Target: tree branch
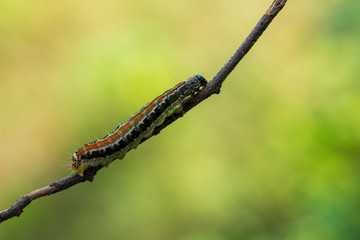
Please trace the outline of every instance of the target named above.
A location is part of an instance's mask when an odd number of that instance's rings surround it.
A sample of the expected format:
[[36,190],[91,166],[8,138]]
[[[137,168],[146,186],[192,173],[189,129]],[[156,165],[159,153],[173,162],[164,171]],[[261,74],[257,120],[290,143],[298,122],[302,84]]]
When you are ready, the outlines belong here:
[[[157,135],[160,131],[177,119],[181,117],[188,111],[207,98],[214,94],[219,94],[222,84],[226,78],[251,48],[262,34],[271,22],[284,6],[287,0],[275,0],[254,28],[246,39],[236,51],[234,54],[218,73],[214,77],[194,98],[194,100],[185,105],[183,113],[175,114],[165,120],[164,124],[156,128],[155,129],[153,135]],[[85,171],[84,177],[82,177],[76,173],[52,183],[45,187],[33,191],[23,196],[17,200],[7,209],[1,212],[0,213],[0,223],[15,216],[20,216],[24,208],[37,198],[56,193],[73,186],[81,182],[89,181],[91,182],[94,178],[96,174],[103,167],[101,165],[95,168],[90,168]]]

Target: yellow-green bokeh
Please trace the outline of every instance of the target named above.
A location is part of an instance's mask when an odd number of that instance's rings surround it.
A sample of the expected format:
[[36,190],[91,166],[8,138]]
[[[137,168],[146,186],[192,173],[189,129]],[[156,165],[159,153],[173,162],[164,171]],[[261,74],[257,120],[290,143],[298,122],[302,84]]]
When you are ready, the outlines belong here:
[[[359,239],[360,233],[360,67],[360,5],[358,0],[310,0],[290,1],[246,57],[224,83],[221,94],[208,99],[153,138],[129,153],[123,161],[117,161],[99,172],[93,183],[83,183],[55,195],[36,200],[27,207],[21,217],[8,220],[0,225],[0,239],[170,239],[193,240],[250,239],[297,239],[301,240],[336,239]],[[71,154],[83,144],[104,136],[149,101],[167,89],[195,74],[201,74],[210,80],[245,38],[272,1],[199,0],[171,1],[150,0],[130,1],[43,1],[4,0],[0,4],[0,210],[5,209],[21,195],[70,174],[69,165]]]

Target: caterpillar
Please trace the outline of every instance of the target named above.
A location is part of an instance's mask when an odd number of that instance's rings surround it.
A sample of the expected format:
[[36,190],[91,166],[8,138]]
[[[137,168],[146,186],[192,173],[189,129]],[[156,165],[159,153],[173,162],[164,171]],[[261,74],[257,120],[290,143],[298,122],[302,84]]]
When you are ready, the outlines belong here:
[[90,167],[96,167],[100,165],[107,167],[113,161],[117,159],[123,159],[126,153],[132,149],[134,149],[141,143],[142,139],[151,137],[155,128],[162,125],[167,117],[171,116],[175,113],[180,113],[183,109],[185,103],[189,102],[198,91],[208,83],[202,75],[195,75],[187,80],[179,83],[174,87],[166,91],[147,104],[134,114],[125,122],[119,126],[114,131],[103,138],[87,144],[77,150],[72,157],[72,169],[76,171],[79,175],[83,176],[86,169]]

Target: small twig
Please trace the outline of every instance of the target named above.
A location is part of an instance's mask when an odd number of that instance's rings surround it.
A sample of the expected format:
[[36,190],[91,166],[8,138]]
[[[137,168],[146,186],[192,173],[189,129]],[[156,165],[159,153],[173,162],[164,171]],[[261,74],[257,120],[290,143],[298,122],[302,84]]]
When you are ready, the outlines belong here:
[[[163,129],[177,119],[181,117],[185,113],[210,96],[219,93],[223,82],[226,78],[251,48],[262,34],[274,18],[281,10],[284,6],[287,0],[275,0],[265,14],[260,20],[243,43],[241,45],[230,59],[223,67],[198,95],[195,96],[195,100],[184,106],[184,113],[174,115],[165,120],[164,124],[156,128],[153,135],[158,134]],[[87,169],[83,178],[76,173],[54,182],[47,186],[33,191],[23,196],[17,200],[7,209],[1,212],[0,213],[0,223],[15,216],[20,216],[24,208],[37,198],[53,194],[73,186],[81,182],[89,181],[91,182],[95,176],[98,170],[102,169],[102,165],[98,167]]]

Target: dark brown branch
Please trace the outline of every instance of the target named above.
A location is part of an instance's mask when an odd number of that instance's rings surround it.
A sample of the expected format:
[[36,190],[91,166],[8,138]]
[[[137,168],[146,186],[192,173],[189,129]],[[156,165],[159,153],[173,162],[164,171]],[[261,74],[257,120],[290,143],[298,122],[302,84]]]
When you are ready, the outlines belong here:
[[[260,20],[256,26],[230,59],[208,84],[195,98],[195,100],[185,105],[183,114],[176,114],[166,119],[164,124],[156,128],[153,135],[158,134],[163,129],[177,119],[181,117],[185,113],[210,96],[219,93],[223,82],[226,78],[251,48],[262,34],[274,18],[281,10],[284,6],[287,0],[275,0],[265,14]],[[35,190],[23,196],[16,201],[7,209],[1,212],[0,213],[0,223],[15,216],[20,216],[24,208],[37,198],[53,194],[73,186],[81,182],[89,181],[91,182],[99,169],[103,168],[100,165],[99,167],[87,169],[83,178],[76,173],[52,183],[46,187]]]

